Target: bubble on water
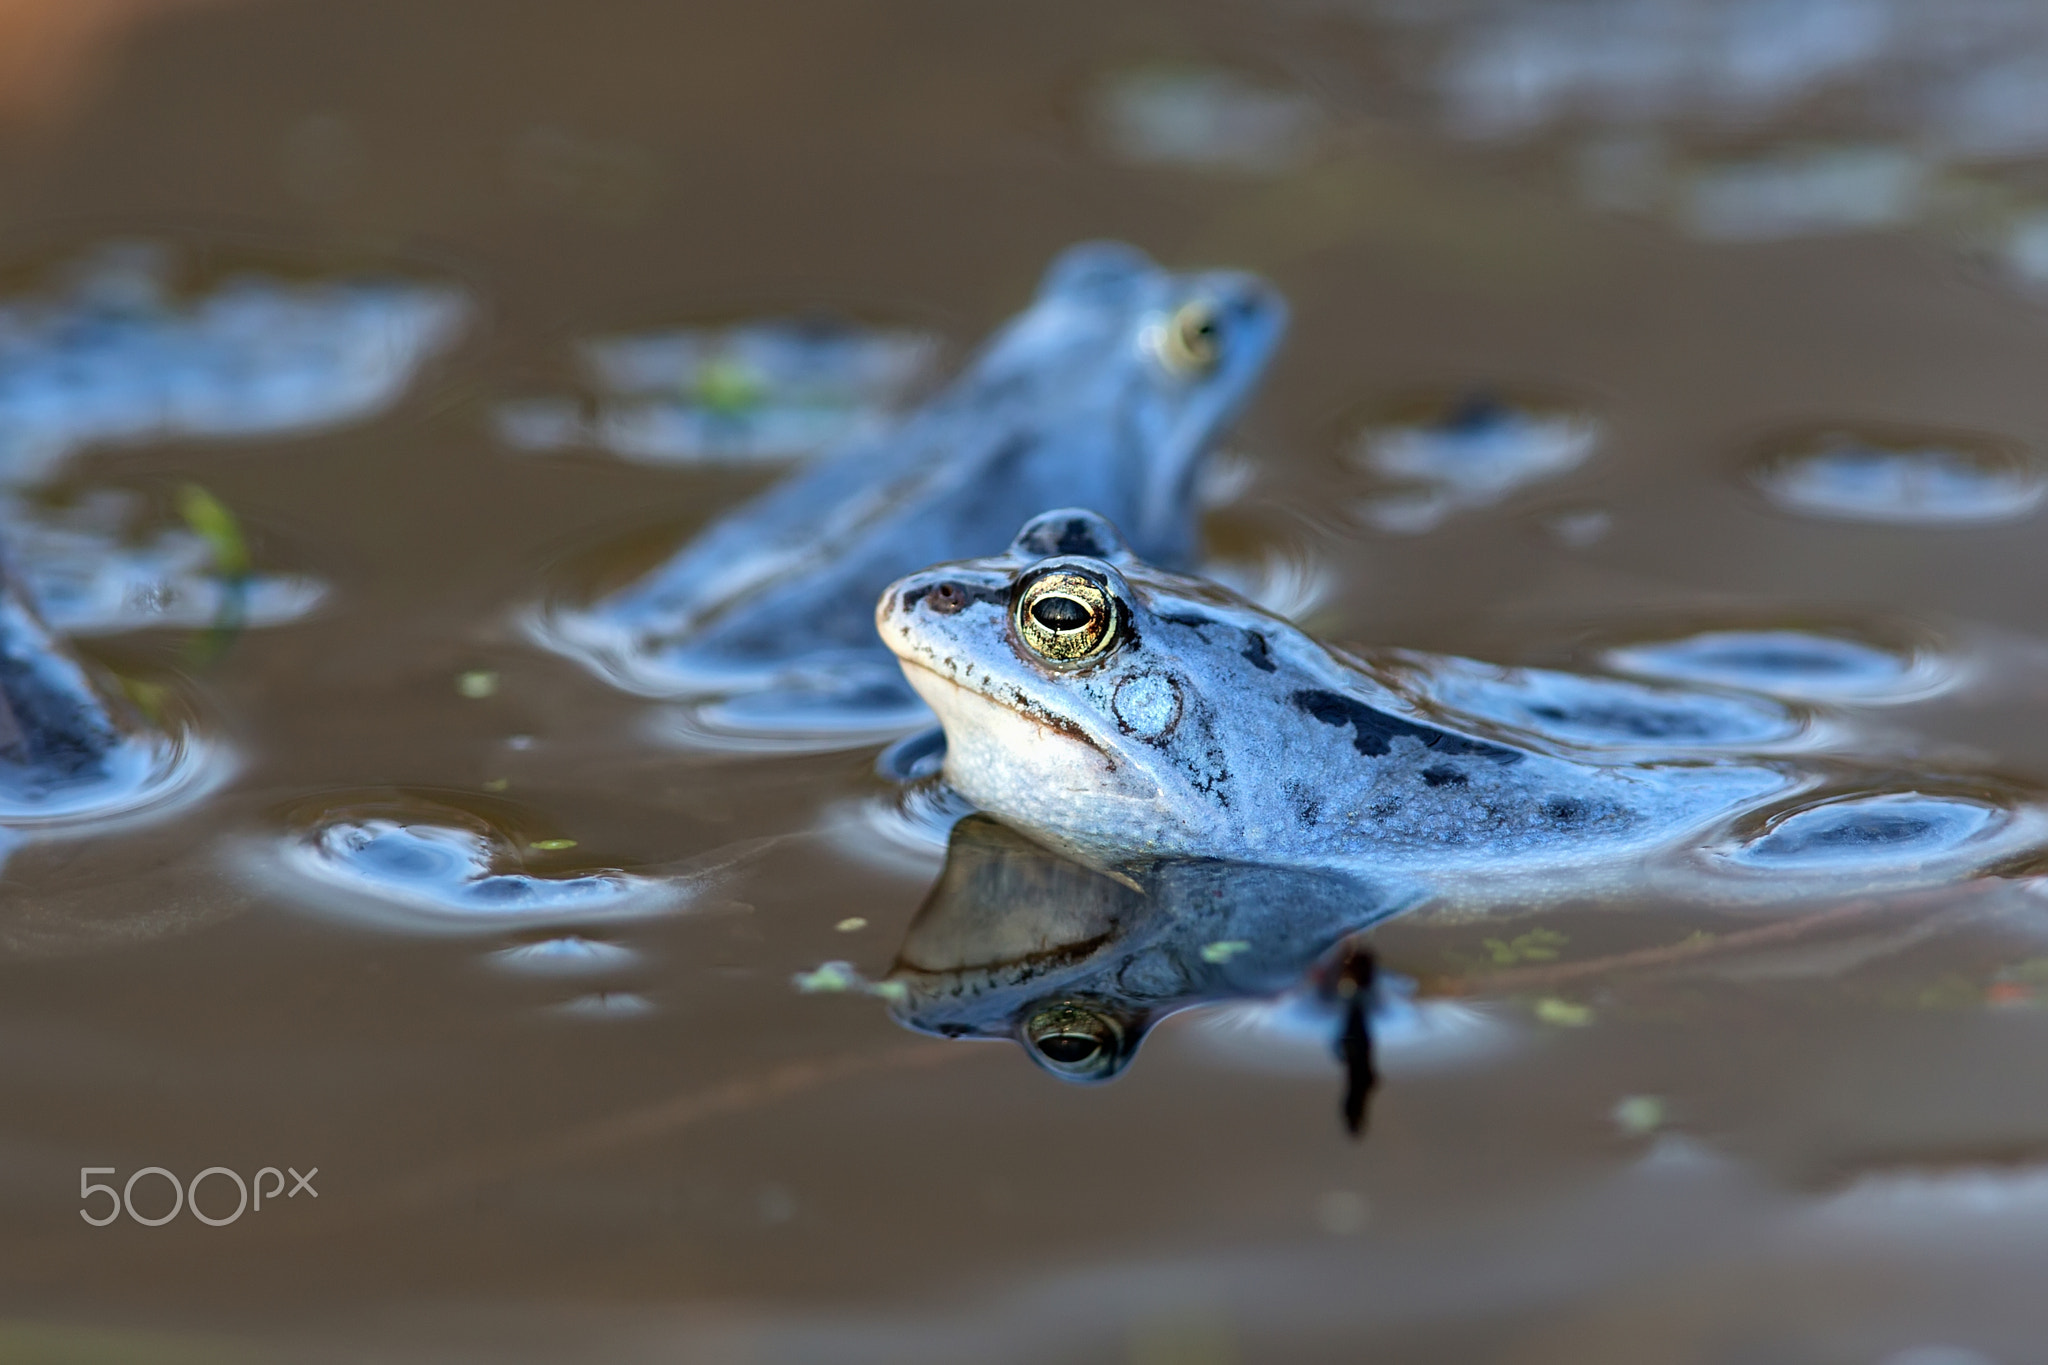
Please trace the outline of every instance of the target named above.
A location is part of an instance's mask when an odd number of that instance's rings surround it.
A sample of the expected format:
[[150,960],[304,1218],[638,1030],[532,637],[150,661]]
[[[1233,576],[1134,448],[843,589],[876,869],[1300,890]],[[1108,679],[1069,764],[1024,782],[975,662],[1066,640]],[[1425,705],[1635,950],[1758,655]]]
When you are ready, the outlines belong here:
[[2032,514],[2048,494],[2048,473],[2030,453],[2002,442],[1950,433],[1828,430],[1784,441],[1763,453],[1750,465],[1749,478],[1771,502],[1785,510],[1818,518],[1891,524],[1952,525],[2009,521]]
[[609,869],[562,875],[539,875],[523,870],[515,841],[488,823],[455,810],[399,811],[376,809],[324,811],[304,832],[286,841],[282,863],[309,888],[340,894],[339,904],[358,918],[365,912],[407,928],[426,930],[489,929],[524,923],[605,919],[641,915],[672,907],[681,893],[675,884]]
[[615,943],[576,934],[564,934],[535,939],[491,953],[492,960],[503,968],[523,973],[554,975],[576,975],[612,972],[636,965],[641,956],[633,950]]
[[933,336],[916,331],[865,327],[829,319],[769,319],[719,327],[683,327],[591,339],[577,346],[582,392],[512,399],[498,406],[494,420],[500,439],[517,450],[537,452],[595,448],[635,461],[669,464],[743,463],[801,457],[887,429],[899,408],[930,374],[939,349]]
[[1360,515],[1370,526],[1392,533],[1419,534],[1433,529],[1455,513],[1498,503],[1525,487],[1560,476],[1582,465],[1599,445],[1602,423],[1590,411],[1559,399],[1474,390],[1449,399],[1423,399],[1404,404],[1368,426],[1359,434],[1349,458],[1382,478],[1403,485],[1361,506]]
[[23,484],[45,479],[67,456],[87,446],[152,442],[181,438],[244,438],[304,432],[369,417],[395,404],[427,361],[453,343],[471,309],[466,295],[450,286],[389,277],[301,281],[252,271],[221,277],[199,292],[180,288],[180,261],[170,248],[148,242],[104,246],[73,265],[57,287],[0,301],[0,482]]
[[1461,659],[1400,656],[1410,664],[1409,684],[1434,704],[1511,729],[1519,741],[1607,751],[1617,759],[1631,760],[1699,751],[1759,752],[1814,740],[1812,722],[1776,701],[1689,691],[1555,671],[1499,667]]
[[2048,833],[2048,820],[2040,810],[1967,797],[1907,791],[1843,796],[1819,800],[1769,817],[1759,831],[1705,848],[1701,859],[1720,871],[1770,876],[1882,876],[1888,884],[1901,885],[1914,880],[1943,879],[1980,870],[2039,843]]
[[1793,699],[1868,704],[1923,699],[1954,684],[1960,675],[1959,665],[1928,648],[1879,644],[1872,641],[1795,629],[1711,630],[1680,638],[1612,647],[1601,654],[1601,662],[1617,671],[1649,677],[1730,687]]

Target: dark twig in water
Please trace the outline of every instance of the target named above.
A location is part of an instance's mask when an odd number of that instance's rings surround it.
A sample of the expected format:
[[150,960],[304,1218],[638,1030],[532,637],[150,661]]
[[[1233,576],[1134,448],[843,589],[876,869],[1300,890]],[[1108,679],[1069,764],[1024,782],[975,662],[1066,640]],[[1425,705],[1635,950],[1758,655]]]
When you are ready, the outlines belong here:
[[1332,991],[1345,1005],[1345,1022],[1335,1047],[1347,1074],[1341,1109],[1347,1131],[1356,1139],[1363,1135],[1369,1097],[1377,1082],[1369,1020],[1375,964],[1371,951],[1360,948],[1347,949],[1337,971]]

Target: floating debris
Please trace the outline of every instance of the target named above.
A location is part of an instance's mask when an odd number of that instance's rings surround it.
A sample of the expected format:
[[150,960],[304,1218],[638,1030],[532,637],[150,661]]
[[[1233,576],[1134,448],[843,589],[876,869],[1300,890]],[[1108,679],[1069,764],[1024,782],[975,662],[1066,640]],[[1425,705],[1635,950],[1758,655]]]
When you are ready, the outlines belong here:
[[1251,950],[1252,946],[1250,942],[1243,940],[1223,940],[1207,943],[1200,948],[1199,955],[1203,962],[1218,965],[1227,964],[1234,958]]
[[886,429],[898,409],[929,375],[938,353],[937,340],[922,332],[866,328],[829,320],[767,320],[724,327],[680,328],[594,339],[577,347],[587,393],[514,399],[498,406],[495,421],[500,438],[515,449],[532,452],[592,449],[648,463],[741,463],[799,458]]
[[1546,997],[1535,1001],[1531,1011],[1539,1021],[1559,1027],[1575,1028],[1590,1025],[1594,1019],[1594,1012],[1590,1007],[1555,997]]
[[1509,967],[1527,963],[1555,961],[1569,941],[1568,935],[1546,929],[1536,929],[1509,939],[1489,938],[1482,941],[1482,947],[1486,950],[1490,964],[1497,967]]
[[1612,1110],[1610,1116],[1618,1129],[1625,1135],[1631,1137],[1648,1136],[1663,1127],[1667,1120],[1667,1105],[1661,1097],[1650,1095],[1630,1095],[1619,1100]]
[[855,993],[879,998],[890,1004],[900,1004],[907,1000],[907,988],[900,982],[890,980],[870,981],[849,962],[834,959],[810,971],[796,973],[792,978],[792,985],[801,994]]
[[1751,466],[1750,479],[1775,505],[1794,513],[1829,519],[1894,524],[1953,525],[2008,521],[2031,515],[2048,495],[2048,474],[2030,454],[2006,443],[1956,434],[1830,430],[1794,439],[1762,454]]
[[481,700],[494,696],[499,689],[499,675],[494,671],[474,670],[459,674],[456,685],[458,693],[465,698]]
[[1388,480],[1407,485],[1363,504],[1359,513],[1369,526],[1391,533],[1418,534],[1430,531],[1457,512],[1496,504],[1520,489],[1561,475],[1584,464],[1599,444],[1602,423],[1588,411],[1558,400],[1475,391],[1447,399],[1427,399],[1406,404],[1363,429],[1352,448],[1351,461]]
[[836,932],[849,933],[857,932],[866,928],[869,922],[866,918],[858,916],[851,916],[838,921],[834,926]]

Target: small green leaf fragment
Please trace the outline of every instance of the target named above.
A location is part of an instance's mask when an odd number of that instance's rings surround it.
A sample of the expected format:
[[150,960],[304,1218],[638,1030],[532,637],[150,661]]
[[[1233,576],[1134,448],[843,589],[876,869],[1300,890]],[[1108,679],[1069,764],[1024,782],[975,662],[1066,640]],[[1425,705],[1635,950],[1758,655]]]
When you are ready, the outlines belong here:
[[1610,1113],[1612,1120],[1623,1133],[1632,1137],[1646,1136],[1665,1125],[1668,1110],[1663,1098],[1652,1095],[1630,1095],[1619,1100]]
[[806,994],[847,992],[863,984],[861,976],[850,963],[843,961],[828,961],[811,972],[799,972],[793,976],[792,983],[799,992]]
[[1592,1008],[1556,997],[1545,997],[1535,1002],[1533,1009],[1536,1018],[1543,1022],[1560,1027],[1583,1027],[1593,1022],[1594,1014]]
[[893,1005],[901,1005],[908,1001],[909,993],[906,985],[900,981],[886,980],[871,984],[868,988],[868,993]]
[[1199,951],[1203,961],[1212,964],[1226,964],[1239,955],[1250,950],[1252,945],[1246,940],[1221,940],[1205,944]]
[[136,707],[154,724],[163,724],[166,704],[169,698],[169,690],[164,684],[120,675],[118,680],[122,690]]
[[577,847],[577,841],[569,838],[552,838],[534,841],[529,845],[532,849],[540,851],[558,851]]
[[509,779],[500,777],[486,780],[481,785],[484,791],[494,793],[501,793],[507,790],[510,784]]
[[1557,960],[1560,949],[1570,941],[1566,935],[1547,929],[1536,929],[1510,939],[1490,938],[1482,941],[1482,945],[1487,951],[1493,965],[1505,967],[1527,962],[1545,962]]
[[765,397],[765,389],[757,375],[742,362],[729,358],[720,358],[707,363],[696,377],[695,398],[706,408],[725,415],[740,415],[759,405]]
[[837,932],[846,933],[857,932],[867,927],[869,922],[866,918],[858,916],[851,916],[838,921],[834,927]]
[[251,559],[245,538],[232,511],[208,490],[194,482],[180,485],[176,495],[178,512],[189,528],[205,542],[212,556],[215,571],[222,577],[231,579],[247,577],[251,571]]
[[499,689],[499,675],[494,671],[474,670],[463,673],[458,677],[456,685],[458,693],[468,699],[484,699],[493,696]]

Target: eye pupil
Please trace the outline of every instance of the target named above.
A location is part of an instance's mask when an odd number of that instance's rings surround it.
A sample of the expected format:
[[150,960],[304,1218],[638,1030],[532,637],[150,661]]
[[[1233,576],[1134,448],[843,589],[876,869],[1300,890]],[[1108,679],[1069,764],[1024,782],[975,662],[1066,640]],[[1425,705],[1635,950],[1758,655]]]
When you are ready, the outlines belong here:
[[1086,606],[1072,598],[1061,596],[1048,596],[1038,600],[1031,608],[1031,614],[1040,624],[1053,631],[1066,631],[1080,628],[1089,622],[1091,614]]
[[1101,1050],[1101,1043],[1095,1038],[1083,1034],[1061,1033],[1037,1039],[1036,1045],[1041,1053],[1053,1062],[1065,1065],[1073,1065],[1087,1060]]

